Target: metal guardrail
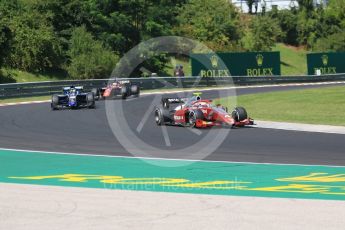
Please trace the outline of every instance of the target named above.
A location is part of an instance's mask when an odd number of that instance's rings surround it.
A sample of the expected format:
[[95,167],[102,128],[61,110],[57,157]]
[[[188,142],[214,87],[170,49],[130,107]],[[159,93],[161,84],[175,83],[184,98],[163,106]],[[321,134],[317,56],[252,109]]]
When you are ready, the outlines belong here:
[[[160,77],[138,78],[122,79],[124,80],[128,80],[139,85],[141,89],[149,90],[150,89],[178,88],[205,87],[232,85],[247,85],[270,84],[301,83],[320,82],[341,81],[345,81],[345,74],[334,74],[336,75],[306,76],[289,76],[251,77],[222,77],[212,78],[190,77]],[[61,92],[63,87],[73,85],[82,85],[86,91],[107,85],[109,79],[97,79],[95,80],[79,80],[57,81],[46,82],[22,83],[0,84],[0,99],[24,97],[37,96],[45,96]]]

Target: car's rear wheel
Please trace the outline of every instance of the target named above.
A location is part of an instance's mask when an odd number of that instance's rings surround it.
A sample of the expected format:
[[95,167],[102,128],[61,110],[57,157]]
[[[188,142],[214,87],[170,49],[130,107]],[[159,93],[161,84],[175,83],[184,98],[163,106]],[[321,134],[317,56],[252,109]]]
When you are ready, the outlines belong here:
[[88,93],[87,96],[87,100],[88,108],[92,109],[95,108],[95,97],[93,93]]
[[135,97],[139,97],[140,93],[140,88],[141,87],[137,86],[137,94],[136,92]]
[[160,126],[164,124],[164,120],[163,113],[162,109],[158,108],[156,108],[155,111],[155,121],[158,126]]
[[248,118],[247,112],[246,112],[245,108],[241,107],[236,107],[232,113],[232,118],[237,122],[242,121]]
[[126,85],[125,87],[121,88],[121,97],[122,99],[126,99],[128,95],[128,89]]
[[130,86],[131,94],[131,95],[135,95],[133,96],[137,97],[139,96],[139,86],[137,85],[132,85]]
[[94,95],[95,100],[99,100],[100,98],[100,96],[99,89],[95,88],[94,87],[91,91]]
[[155,108],[155,120],[157,125],[173,124],[173,121],[171,115],[170,115],[168,110],[165,109],[161,106],[159,106]]

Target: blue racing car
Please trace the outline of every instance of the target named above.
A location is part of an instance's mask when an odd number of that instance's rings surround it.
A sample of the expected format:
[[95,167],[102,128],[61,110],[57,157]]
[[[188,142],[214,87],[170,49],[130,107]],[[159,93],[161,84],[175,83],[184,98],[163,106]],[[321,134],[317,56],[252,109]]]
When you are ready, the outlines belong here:
[[94,94],[90,92],[88,93],[84,93],[83,91],[83,87],[79,86],[78,87],[72,86],[68,87],[64,87],[63,90],[63,94],[60,95],[56,94],[52,95],[52,97],[51,106],[52,110],[56,110],[66,108],[78,109],[79,108],[95,108],[95,99]]

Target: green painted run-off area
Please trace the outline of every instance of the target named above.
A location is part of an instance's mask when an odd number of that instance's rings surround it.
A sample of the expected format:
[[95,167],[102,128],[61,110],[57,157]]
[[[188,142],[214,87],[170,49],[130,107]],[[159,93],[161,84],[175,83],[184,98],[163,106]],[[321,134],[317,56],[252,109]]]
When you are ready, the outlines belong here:
[[[246,196],[323,199],[345,200],[345,167],[311,166],[285,165],[208,162],[203,161],[195,162],[179,167],[170,167],[182,162],[171,160],[144,160],[131,158],[95,156],[66,155],[46,153],[14,151],[9,150],[0,150],[0,182],[11,183],[98,188],[111,189],[138,190],[202,194]],[[163,167],[156,165],[165,165]]]

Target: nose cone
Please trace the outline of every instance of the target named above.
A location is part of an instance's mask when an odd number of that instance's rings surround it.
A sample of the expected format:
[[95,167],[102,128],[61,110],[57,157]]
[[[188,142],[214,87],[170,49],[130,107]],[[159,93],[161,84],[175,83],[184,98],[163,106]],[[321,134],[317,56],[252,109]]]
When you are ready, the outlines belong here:
[[228,114],[220,114],[219,113],[218,120],[226,124],[232,125],[233,123],[234,125],[234,121],[232,117]]
[[76,102],[73,101],[69,103],[69,106],[76,106]]
[[72,95],[69,99],[69,106],[76,106],[77,102],[75,97],[73,96]]
[[107,89],[104,91],[104,95],[105,97],[110,96],[111,90],[112,89]]

